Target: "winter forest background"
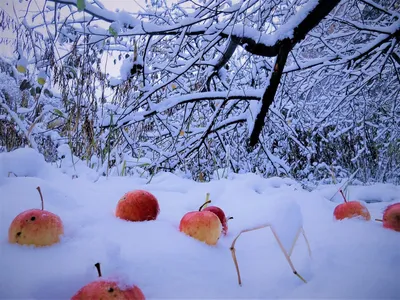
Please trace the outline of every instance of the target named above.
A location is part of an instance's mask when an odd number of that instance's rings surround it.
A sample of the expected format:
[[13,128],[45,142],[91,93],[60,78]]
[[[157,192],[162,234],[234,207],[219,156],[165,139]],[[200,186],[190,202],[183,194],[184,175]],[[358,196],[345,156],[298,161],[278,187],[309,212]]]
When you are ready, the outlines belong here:
[[287,176],[302,181],[329,181],[354,175],[361,182],[390,182],[398,184],[400,180],[400,3],[395,0],[301,0],[269,1],[249,0],[143,1],[142,5],[126,5],[110,11],[100,0],[28,0],[1,4],[0,13],[1,38],[0,81],[0,153],[26,146],[39,150],[49,162],[59,165],[84,163],[102,176],[138,174],[149,177],[160,171],[170,171],[201,182],[227,175],[231,172],[252,172],[268,176]]

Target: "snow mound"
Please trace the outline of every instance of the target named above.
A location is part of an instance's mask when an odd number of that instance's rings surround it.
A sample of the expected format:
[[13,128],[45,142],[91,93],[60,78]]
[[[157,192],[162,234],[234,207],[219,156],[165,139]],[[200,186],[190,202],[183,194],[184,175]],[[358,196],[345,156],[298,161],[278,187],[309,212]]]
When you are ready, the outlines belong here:
[[21,148],[13,151],[9,152],[0,153],[0,177],[8,177],[12,176],[23,177],[30,177],[49,178],[49,175],[55,173],[51,166],[45,162],[44,156],[31,148]]
[[288,199],[277,199],[274,201],[270,201],[267,206],[268,212],[268,220],[277,234],[280,239],[283,246],[288,253],[292,247],[296,237],[299,231],[303,225],[303,218],[300,207],[297,203],[292,200]]

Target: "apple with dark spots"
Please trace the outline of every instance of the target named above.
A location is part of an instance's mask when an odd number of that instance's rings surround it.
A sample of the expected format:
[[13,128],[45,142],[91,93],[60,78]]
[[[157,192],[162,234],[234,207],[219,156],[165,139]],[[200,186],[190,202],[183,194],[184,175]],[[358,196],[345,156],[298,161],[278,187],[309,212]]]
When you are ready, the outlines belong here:
[[[102,279],[91,282],[80,289],[70,300],[100,300],[98,299],[106,300],[110,299],[111,300],[143,300],[146,298],[140,288],[135,285],[131,286],[128,286],[116,281],[108,280],[104,280]],[[99,277],[101,277],[100,263],[96,263],[95,265],[98,271]]]
[[42,204],[42,209],[31,209],[23,212],[16,216],[9,227],[8,236],[8,242],[22,245],[49,246],[59,242],[64,232],[63,224],[61,218],[57,215],[51,212],[44,210],[44,202],[40,187],[36,187],[40,195]]
[[160,210],[158,201],[154,195],[147,191],[143,190],[134,190],[125,194],[118,202],[115,214],[118,218],[125,220],[134,222],[156,220]]

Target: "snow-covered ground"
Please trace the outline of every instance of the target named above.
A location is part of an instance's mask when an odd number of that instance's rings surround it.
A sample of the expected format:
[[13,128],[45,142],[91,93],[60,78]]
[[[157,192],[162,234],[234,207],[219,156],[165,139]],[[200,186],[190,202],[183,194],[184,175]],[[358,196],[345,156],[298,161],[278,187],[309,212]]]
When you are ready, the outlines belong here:
[[[20,149],[11,153],[0,153],[0,299],[68,299],[80,288],[97,277],[95,263],[100,261],[104,277],[117,277],[126,282],[137,284],[148,299],[226,299],[285,298],[398,299],[400,295],[400,233],[385,229],[373,219],[382,217],[382,211],[389,203],[400,202],[400,188],[392,185],[350,186],[350,200],[366,200],[372,218],[370,222],[355,219],[340,221],[333,221],[333,209],[342,200],[339,194],[329,201],[339,186],[321,186],[311,192],[303,190],[299,184],[289,179],[277,178],[264,179],[254,174],[231,175],[226,179],[204,183],[198,183],[167,173],[157,174],[148,185],[148,179],[136,177],[117,177],[101,178],[95,182],[87,176],[72,179],[68,172],[44,162],[43,157],[29,149]],[[65,233],[60,243],[49,247],[38,248],[9,244],[7,238],[9,224],[18,213],[31,208],[41,208],[36,186],[41,186],[45,202],[45,209],[56,213],[63,220]],[[195,210],[203,203],[208,191],[213,204],[222,208],[228,216],[235,217],[229,223],[228,235],[219,239],[217,246],[209,246],[179,232],[178,228],[181,217],[188,211]],[[301,220],[296,207],[300,208],[304,228],[313,253],[310,259],[304,239],[300,238],[292,255],[293,262],[298,271],[309,283],[304,283],[293,275],[269,228],[243,234],[236,243],[236,251],[244,285],[239,286],[230,250],[231,243],[239,231],[275,219],[280,220],[280,232],[284,238],[291,235]],[[160,214],[156,221],[132,223],[115,218],[114,213],[117,202],[124,193],[136,189],[146,189],[156,196],[160,204]]]

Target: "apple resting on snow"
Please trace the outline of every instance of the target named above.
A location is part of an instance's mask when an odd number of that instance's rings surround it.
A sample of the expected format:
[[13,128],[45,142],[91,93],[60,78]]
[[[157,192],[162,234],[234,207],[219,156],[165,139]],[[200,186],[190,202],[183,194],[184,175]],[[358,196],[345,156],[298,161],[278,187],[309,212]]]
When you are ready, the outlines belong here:
[[385,209],[383,217],[383,227],[394,230],[400,232],[400,203],[397,203],[390,205]]
[[334,211],[334,215],[337,220],[342,220],[346,218],[350,218],[359,217],[368,221],[372,218],[371,217],[370,214],[368,210],[361,202],[355,201],[347,201],[342,191],[343,190],[340,190],[345,202],[336,206],[336,207]]
[[211,202],[208,198],[209,198],[209,193],[207,193],[206,200],[204,204],[200,207],[198,211],[189,212],[185,214],[181,220],[179,228],[180,231],[194,238],[204,242],[210,245],[215,245],[220,238],[221,232],[226,235],[228,227],[227,226],[227,220],[225,214],[221,208],[214,206],[204,207]]
[[209,245],[215,245],[220,237],[222,228],[222,225],[217,215],[210,211],[192,211],[194,212],[189,212],[184,215],[180,222],[179,230],[187,235],[192,237]]
[[[144,300],[145,297],[140,288],[134,285],[132,286],[125,286],[117,281],[105,280],[97,280],[99,281],[94,281],[81,288],[70,300],[98,300],[100,299],[105,300],[109,299],[120,300]],[[95,265],[98,271],[99,277],[101,277],[100,263],[96,263]]]
[[341,220],[347,218],[360,217],[368,221],[369,220],[371,219],[370,214],[367,208],[361,203],[357,201],[350,201],[341,204],[336,207],[334,211],[334,215],[337,220]]
[[144,221],[155,220],[158,215],[160,210],[158,202],[155,196],[149,192],[144,190],[135,190],[127,193],[120,199],[117,205],[116,212],[116,217],[129,221]]
[[60,217],[55,214],[48,211],[44,210],[44,202],[40,187],[36,187],[40,195],[42,204],[42,209],[31,209],[23,212],[16,216],[9,227],[8,238],[10,243],[14,243],[24,245],[47,246],[60,242],[60,237],[64,232],[63,225]]

